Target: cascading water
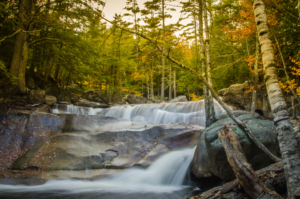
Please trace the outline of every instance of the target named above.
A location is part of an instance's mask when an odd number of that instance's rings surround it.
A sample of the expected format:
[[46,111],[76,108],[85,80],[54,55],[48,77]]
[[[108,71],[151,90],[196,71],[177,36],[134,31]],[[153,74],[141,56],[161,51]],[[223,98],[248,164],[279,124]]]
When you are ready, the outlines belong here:
[[[151,166],[146,169],[133,168],[129,169],[110,178],[94,181],[70,180],[53,180],[41,185],[36,186],[14,185],[0,185],[0,198],[5,195],[5,198],[15,198],[10,195],[18,197],[18,194],[22,198],[64,198],[76,194],[77,198],[95,198],[93,197],[109,199],[122,196],[123,199],[144,198],[153,198],[155,194],[159,194],[159,198],[181,198],[183,196],[187,196],[188,192],[181,192],[182,196],[176,191],[186,188],[182,184],[187,174],[188,168],[192,160],[195,148],[192,149],[185,149],[177,151],[173,151],[163,156],[154,162]],[[84,197],[80,197],[80,194],[84,194]],[[40,193],[46,194],[41,197]],[[151,193],[150,197],[147,193]]]
[[[137,121],[146,121],[156,123],[179,123],[183,122],[187,124],[199,124],[205,126],[204,100],[199,100],[201,101],[172,103],[158,104],[129,105],[116,106],[106,109],[96,109],[80,107],[69,105],[65,108],[60,108],[57,104],[53,109],[53,113],[59,113],[63,112],[69,114],[74,114],[97,115],[101,115],[110,117],[121,118]],[[224,111],[217,101],[214,102],[215,110],[215,115],[217,115]]]
[[63,113],[68,114],[85,115],[96,115],[104,109],[100,108],[94,108],[82,107],[66,104],[68,105],[60,104],[54,104],[52,109],[52,113],[57,114]]

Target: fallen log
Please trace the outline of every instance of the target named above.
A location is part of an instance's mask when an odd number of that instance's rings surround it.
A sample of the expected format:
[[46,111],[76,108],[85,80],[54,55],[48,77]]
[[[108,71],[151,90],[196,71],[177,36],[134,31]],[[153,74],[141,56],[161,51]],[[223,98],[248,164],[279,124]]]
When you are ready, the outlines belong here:
[[250,198],[254,199],[258,198],[261,194],[268,194],[271,192],[258,177],[255,173],[254,169],[253,169],[251,164],[248,163],[246,157],[242,148],[232,129],[227,127],[226,125],[223,125],[223,131],[219,131],[218,136],[219,134],[219,139],[222,144],[227,156],[228,161],[232,168],[238,181],[241,185],[246,193],[248,194]]

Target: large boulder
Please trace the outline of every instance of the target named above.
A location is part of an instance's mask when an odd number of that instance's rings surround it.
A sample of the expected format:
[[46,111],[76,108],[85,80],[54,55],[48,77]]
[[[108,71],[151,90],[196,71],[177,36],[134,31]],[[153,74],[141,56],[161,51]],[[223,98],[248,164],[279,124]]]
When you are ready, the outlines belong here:
[[[223,124],[228,124],[234,131],[241,145],[249,163],[251,164],[255,170],[265,167],[273,163],[266,155],[265,155],[231,119],[222,114],[223,115],[218,116],[220,119],[207,128],[201,137],[198,143],[194,156],[192,168],[193,172],[198,178],[209,177],[214,175],[226,181],[230,181],[236,178],[229,164],[223,147],[218,138],[218,132],[223,129]],[[279,156],[279,146],[277,138],[277,133],[273,122],[268,120],[263,120],[260,115],[256,114],[256,119],[251,120],[251,113],[244,114],[237,112],[238,119],[239,119],[246,123],[249,128],[258,140],[260,140],[274,155]]]
[[147,103],[147,99],[141,96],[131,95],[126,95],[124,99],[127,103],[132,104],[145,104]]
[[77,170],[109,168],[114,169],[128,168],[134,166],[140,166],[147,167],[154,161],[169,151],[182,149],[187,147],[191,148],[196,145],[203,129],[196,126],[174,124],[170,127],[163,125],[158,126],[151,123],[143,122],[133,122],[128,120],[97,116],[73,115],[59,115],[61,121],[63,121],[62,126],[56,126],[58,132],[44,141],[43,143],[37,144],[16,160],[12,167],[15,169],[38,168],[46,170],[60,170],[71,169]]
[[30,90],[30,92],[27,97],[27,102],[30,104],[42,104],[44,103],[45,95],[45,90],[37,89],[39,90]]
[[188,101],[186,96],[184,95],[180,96],[179,96],[175,98],[170,100],[169,102],[187,102]]
[[56,103],[57,101],[56,97],[48,95],[46,95],[45,98],[45,102],[46,104],[51,106],[52,105]]
[[[251,86],[252,86],[247,80],[245,83],[241,84],[235,84],[230,86],[230,87],[219,90],[218,92],[223,101],[229,105],[237,107],[243,110],[250,111],[251,107],[252,97],[252,92],[248,92]],[[263,113],[267,115],[270,110],[268,102],[266,99],[267,94],[265,85],[261,85],[263,86],[258,86],[257,93],[256,109],[264,110],[267,113]]]

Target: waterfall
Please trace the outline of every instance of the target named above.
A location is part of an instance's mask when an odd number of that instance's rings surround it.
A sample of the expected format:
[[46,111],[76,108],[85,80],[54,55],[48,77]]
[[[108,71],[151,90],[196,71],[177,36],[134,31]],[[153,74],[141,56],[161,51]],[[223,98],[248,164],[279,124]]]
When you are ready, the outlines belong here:
[[[126,105],[116,106],[106,109],[95,109],[91,108],[81,107],[70,105],[54,105],[52,112],[55,113],[79,114],[90,115],[99,115],[118,118],[122,118],[137,121],[145,121],[157,123],[179,123],[183,122],[187,124],[199,124],[205,127],[205,119],[204,100],[199,100],[201,101],[186,102],[170,103],[160,104]],[[215,113],[216,116],[225,110],[220,105],[217,101],[214,101]]]
[[[145,121],[157,123],[178,123],[183,122],[189,124],[199,124],[205,126],[205,119],[204,100],[200,100],[202,101],[172,103],[160,104],[135,105],[133,106],[129,105],[119,106],[115,106],[111,108],[99,113],[100,114],[111,117],[128,119],[138,121]],[[220,104],[215,101],[215,115],[217,115],[224,111]]]

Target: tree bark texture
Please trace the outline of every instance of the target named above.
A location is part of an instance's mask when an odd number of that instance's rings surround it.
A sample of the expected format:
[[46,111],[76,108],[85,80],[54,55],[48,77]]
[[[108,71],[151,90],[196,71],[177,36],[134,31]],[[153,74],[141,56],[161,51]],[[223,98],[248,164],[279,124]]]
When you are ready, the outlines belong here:
[[[199,33],[200,51],[200,55],[201,69],[201,73],[204,78],[207,77],[206,73],[207,73],[206,69],[205,60],[205,50],[203,28],[203,4],[202,0],[200,0],[198,1],[199,5],[199,14],[198,18],[199,22]],[[203,83],[203,91],[205,106],[205,114],[206,118],[209,118],[209,111],[210,111],[209,107],[208,90],[204,82]]]
[[18,30],[22,30],[17,33],[15,41],[13,55],[11,64],[10,69],[11,74],[20,79],[17,80],[19,92],[24,93],[26,92],[25,77],[26,66],[28,58],[29,52],[29,46],[28,42],[29,38],[29,34],[24,31],[31,31],[33,27],[31,23],[31,13],[33,4],[32,0],[20,0],[19,3],[18,25]]
[[[208,82],[212,88],[211,64],[210,57],[210,38],[207,15],[208,12],[206,4],[206,0],[203,0],[203,7],[205,26],[205,37],[206,55],[206,64],[207,78]],[[210,126],[215,120],[214,105],[214,103],[212,95],[210,91],[208,93],[208,109],[205,109],[209,111],[208,112],[206,119],[206,127]]]
[[258,66],[259,50],[259,43],[257,33],[256,35],[256,54],[254,66],[255,73],[254,86],[252,93],[252,102],[251,109],[252,119],[255,119],[256,99],[257,101],[257,91],[258,75]]
[[295,190],[300,186],[300,154],[297,148],[297,143],[295,137],[294,131],[288,115],[286,103],[278,81],[277,70],[274,57],[274,53],[271,40],[270,34],[264,2],[261,0],[254,0],[253,3],[254,12],[261,48],[264,72],[265,74],[265,79],[270,105],[273,112],[275,125],[278,133],[278,137],[282,159],[283,159],[285,176],[286,177],[288,192],[288,198],[293,199]]

